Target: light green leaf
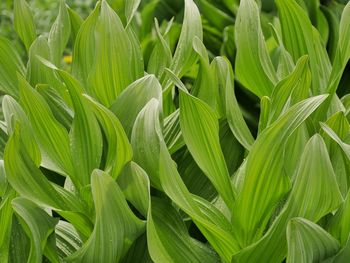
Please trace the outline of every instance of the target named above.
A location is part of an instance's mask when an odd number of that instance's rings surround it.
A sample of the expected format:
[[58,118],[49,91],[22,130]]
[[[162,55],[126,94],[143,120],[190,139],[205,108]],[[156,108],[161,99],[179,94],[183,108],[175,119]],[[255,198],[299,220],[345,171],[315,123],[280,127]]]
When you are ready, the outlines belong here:
[[[55,119],[49,107],[46,102],[39,93],[28,84],[23,77],[19,77],[20,87],[20,101],[29,119],[33,129],[35,138],[39,145],[42,156],[42,165],[47,168],[57,172],[63,175],[73,176],[73,165],[71,157],[68,133],[66,129]],[[75,178],[72,178],[75,184],[79,185]]]
[[[177,47],[170,66],[170,70],[174,72],[176,76],[182,77],[190,68],[195,62],[197,58],[196,54],[192,48],[193,41],[196,36],[202,41],[203,36],[201,20],[199,11],[193,0],[185,0],[185,10],[180,37],[178,41]],[[167,88],[167,85],[164,87]]]
[[320,262],[324,260],[338,252],[340,248],[339,242],[335,239],[318,225],[307,220],[302,218],[293,218],[288,224],[287,230],[288,250],[287,263],[299,263]]
[[159,103],[156,99],[152,98],[140,112],[137,117],[132,131],[131,139],[131,143],[133,148],[134,154],[134,161],[140,165],[145,171],[148,175],[153,186],[161,190],[161,186],[159,176],[159,158],[160,144],[159,139],[162,135],[161,127],[159,121],[160,108]]
[[[48,237],[54,232],[55,225],[58,223],[58,219],[52,217],[30,200],[21,197],[17,197],[12,201],[12,205],[15,212],[19,217],[20,221],[24,222],[23,226],[27,234],[31,240],[31,247],[28,262],[34,262],[41,263],[43,259],[44,249],[46,245]],[[52,262],[58,262],[57,254],[56,257]]]
[[218,256],[209,247],[190,237],[187,231],[186,226],[179,214],[170,204],[163,200],[158,198],[152,198],[152,206],[147,223],[147,236],[150,255],[155,262],[185,262],[192,263],[199,262],[220,262]]
[[0,37],[0,91],[4,92],[18,99],[19,94],[17,74],[25,75],[25,68],[21,59],[13,45],[10,41],[5,38]]
[[71,30],[71,25],[68,11],[64,0],[59,0],[59,10],[58,15],[55,21],[50,30],[48,38],[48,44],[49,44],[52,56],[52,60],[55,65],[59,66],[62,58],[62,54],[66,46],[70,36]]
[[295,62],[303,55],[308,54],[310,59],[310,65],[312,77],[312,92],[315,96],[324,93],[327,88],[327,83],[331,70],[331,66],[328,55],[317,30],[312,25],[305,11],[293,0],[278,0],[276,2],[278,9],[281,23],[283,39],[286,49],[290,52]]
[[132,161],[129,165],[127,165],[118,179],[118,184],[123,192],[127,200],[132,203],[146,219],[150,202],[149,198],[149,190],[150,186],[148,177],[146,173],[139,165]]
[[260,23],[259,9],[254,0],[245,0],[241,2],[238,12],[235,27],[236,32],[235,33],[237,49],[236,64],[236,74],[239,81],[248,89],[256,95],[260,97],[265,96],[269,96],[272,92],[274,86],[278,81],[276,73],[268,53]]
[[69,260],[89,263],[98,261],[105,262],[118,262],[122,257],[131,245],[144,230],[145,224],[133,214],[125,200],[122,192],[115,181],[107,174],[97,169],[92,173],[91,184],[96,213],[95,226],[92,234],[83,247],[71,256]]
[[214,111],[205,103],[189,94],[181,92],[180,99],[180,123],[182,134],[188,148],[198,165],[213,184],[225,202],[227,206],[231,208],[235,199],[235,192],[232,185],[231,186],[230,178],[222,151],[219,140],[219,130],[218,121]]
[[76,11],[75,11],[67,6],[67,8],[66,6],[68,12],[71,28],[71,37],[73,41],[74,44],[76,39],[76,38],[80,29],[80,28],[84,21],[83,20]]
[[303,217],[316,223],[321,218],[336,209],[342,201],[342,198],[336,180],[335,176],[325,143],[323,141],[321,136],[317,134],[312,137],[307,144],[301,157],[300,162],[292,189],[284,208],[263,237],[259,241],[244,249],[234,256],[234,262],[280,262],[286,257],[287,249],[286,229],[288,221],[294,217]]
[[122,124],[127,135],[130,138],[134,123],[137,116],[144,106],[153,98],[160,100],[162,99],[162,88],[156,77],[153,75],[146,75],[146,76],[137,80],[128,86],[118,97],[116,101],[112,104],[110,108],[112,112],[116,115]]
[[92,110],[82,96],[83,90],[79,82],[68,73],[63,71],[58,71],[58,73],[65,83],[69,91],[74,109],[74,117],[70,133],[70,143],[72,160],[74,164],[75,176],[78,179],[81,186],[85,186],[90,184],[90,175],[93,170],[99,167],[102,154],[102,146],[103,144],[101,130]]
[[132,158],[132,148],[130,144],[123,128],[120,122],[116,116],[109,110],[102,105],[95,101],[89,97],[85,97],[86,101],[91,105],[94,112],[102,128],[107,141],[107,151],[106,155],[105,160],[104,170],[109,173],[112,177],[116,179],[119,175],[123,168]]
[[[95,33],[95,45],[93,46],[95,53],[94,63],[92,65],[91,71],[88,77],[88,90],[91,95],[97,98],[100,102],[106,106],[110,106],[111,104],[117,97],[132,81],[136,79],[135,72],[127,68],[134,63],[134,54],[130,48],[132,44],[126,31],[121,21],[117,15],[105,1],[101,1],[101,12],[96,22]],[[88,59],[92,58],[90,53],[87,58]]]
[[81,247],[83,243],[77,232],[71,224],[65,221],[60,220],[56,226],[55,230],[56,238],[57,249],[58,255],[61,261],[64,261],[66,257],[70,256],[71,255]]
[[27,51],[28,51],[32,43],[36,38],[36,30],[34,21],[33,16],[29,7],[28,3],[24,0],[14,0],[13,4],[14,8],[14,26],[17,33],[23,42],[25,46]]
[[234,91],[234,81],[232,68],[227,60],[226,60],[221,57],[217,57],[214,61],[214,67],[216,67],[216,73],[218,77],[219,87],[221,86],[222,90],[220,95],[224,108],[225,114],[231,130],[237,140],[248,150],[250,150],[254,142],[254,139],[244,119],[241,111],[238,104]]
[[7,179],[11,185],[21,196],[43,205],[62,210],[80,211],[84,211],[85,209],[80,200],[72,194],[59,186],[52,184],[33,162],[30,157],[30,155],[23,146],[23,141],[21,141],[21,131],[19,125],[17,125],[15,130],[8,142],[5,149],[4,160]]
[[[272,213],[278,202],[290,189],[290,180],[284,172],[283,157],[284,146],[288,138],[319,106],[326,98],[326,94],[321,96],[313,97],[298,103],[292,107],[259,135],[247,158],[245,176],[241,192],[238,196],[234,208],[233,219],[233,225],[238,236],[242,247],[248,246],[260,238]],[[269,190],[274,188],[274,191]]]

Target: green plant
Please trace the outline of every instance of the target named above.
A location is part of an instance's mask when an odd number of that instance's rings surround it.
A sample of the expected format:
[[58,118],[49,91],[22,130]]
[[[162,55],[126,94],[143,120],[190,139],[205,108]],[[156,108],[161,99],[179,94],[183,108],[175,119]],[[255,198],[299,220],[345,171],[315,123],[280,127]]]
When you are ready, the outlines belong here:
[[[203,39],[208,36],[202,25],[201,13],[193,0],[185,0],[182,26],[166,17],[161,11],[169,2],[131,0],[127,1],[99,1],[85,21],[61,0],[58,15],[47,34],[38,36],[37,26],[29,5],[23,0],[15,0],[14,28],[24,47],[27,59],[24,63],[17,47],[4,37],[0,37],[0,90],[4,95],[1,100],[3,119],[0,126],[0,262],[284,262],[347,262],[350,252],[350,197],[349,192],[350,156],[349,95],[339,96],[350,54],[350,5],[336,5],[341,16],[330,5],[322,7],[333,22],[326,25],[337,29],[336,40],[325,40],[324,20],[312,15],[320,12],[319,1],[313,1],[315,6],[306,1],[276,0],[277,15],[272,15],[269,36],[261,20],[262,13],[254,0],[231,1],[202,6],[206,1],[197,1],[201,10],[208,6],[224,16],[225,7],[235,17],[234,36],[235,51],[230,60],[206,48]],[[256,132],[248,126],[234,89],[236,83],[256,101],[260,101],[260,114]],[[67,49],[73,51],[72,65],[65,64],[63,56]],[[164,18],[155,21],[153,28],[146,24],[159,14]],[[269,1],[262,1],[265,8]],[[173,1],[174,9],[179,2]]]

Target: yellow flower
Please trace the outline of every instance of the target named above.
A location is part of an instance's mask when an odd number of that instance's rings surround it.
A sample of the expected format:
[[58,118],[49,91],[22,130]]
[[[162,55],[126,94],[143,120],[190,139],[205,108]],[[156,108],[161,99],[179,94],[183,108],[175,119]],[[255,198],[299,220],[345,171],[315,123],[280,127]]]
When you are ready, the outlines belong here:
[[72,62],[72,56],[70,55],[66,55],[68,56],[64,56],[64,60],[67,64],[71,64]]

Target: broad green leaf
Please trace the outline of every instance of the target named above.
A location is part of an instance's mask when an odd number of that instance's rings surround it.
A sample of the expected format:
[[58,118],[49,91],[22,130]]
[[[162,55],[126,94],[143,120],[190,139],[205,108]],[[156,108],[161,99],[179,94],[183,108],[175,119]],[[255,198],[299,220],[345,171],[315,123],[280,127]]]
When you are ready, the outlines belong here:
[[73,41],[74,44],[76,39],[76,38],[80,29],[80,28],[84,21],[83,20],[79,15],[79,14],[72,9],[68,7],[67,8],[67,9],[70,21],[71,29],[71,37]]
[[83,262],[94,262],[98,261],[105,262],[118,262],[136,239],[144,230],[145,224],[132,213],[125,199],[121,190],[112,177],[101,171],[96,170],[92,173],[91,184],[93,197],[96,211],[95,226],[93,232],[82,248],[72,255],[68,260]]
[[185,0],[184,7],[185,5],[184,17],[180,37],[171,63],[170,68],[177,76],[182,77],[190,68],[195,63],[196,59],[196,54],[192,48],[193,41],[196,36],[202,41],[203,36],[201,20],[199,11],[193,0]]
[[171,154],[175,152],[185,145],[185,143],[183,139],[182,132],[180,127],[179,114],[179,110],[175,110],[171,115],[167,116],[164,120],[164,128],[163,133],[165,142]]
[[23,141],[21,141],[21,130],[18,124],[16,128],[6,145],[4,157],[6,175],[7,179],[11,185],[21,196],[43,205],[62,210],[80,211],[84,211],[84,207],[79,199],[74,196],[69,192],[58,186],[51,183],[35,164],[31,160],[30,155],[23,146]]
[[239,81],[249,90],[259,97],[271,95],[274,86],[278,81],[276,73],[268,53],[260,23],[259,9],[254,0],[245,0],[241,2],[238,12],[235,27],[236,32],[235,33],[237,49],[236,64],[236,74]]
[[169,67],[172,59],[172,54],[169,45],[165,39],[166,32],[163,36],[160,31],[159,27],[158,20],[155,20],[155,28],[157,35],[157,40],[155,45],[150,56],[148,63],[147,72],[151,74],[155,74],[159,80],[161,78],[164,71],[164,69]]
[[332,70],[331,75],[329,79],[327,93],[334,94],[339,84],[344,70],[346,65],[350,58],[350,45],[348,40],[350,36],[350,2],[345,7],[343,11],[339,27],[339,38]]
[[134,161],[140,165],[145,171],[148,175],[151,182],[154,187],[161,189],[160,179],[159,178],[159,159],[160,143],[158,138],[162,136],[162,132],[159,120],[160,108],[160,103],[156,99],[152,98],[140,112],[137,117],[135,121],[131,136],[131,144],[133,148],[134,156]]
[[339,145],[348,159],[349,161],[350,159],[350,144],[348,144],[342,141],[339,137],[330,127],[323,123],[320,123],[321,127],[325,133]]
[[287,77],[278,83],[275,88],[271,96],[272,100],[271,103],[270,122],[275,121],[287,108],[304,99],[308,98],[311,81],[310,74],[308,68],[308,56],[303,56],[298,60],[296,65],[292,73]]
[[58,255],[61,261],[64,261],[66,257],[70,256],[71,255],[81,247],[83,242],[82,241],[77,232],[71,224],[65,221],[60,220],[56,226],[55,230],[56,238],[57,249]]
[[213,184],[225,202],[227,206],[231,208],[235,199],[235,192],[231,184],[229,175],[219,140],[219,130],[218,121],[214,111],[205,103],[189,94],[182,92],[180,96],[180,124],[185,143],[198,165]]
[[150,255],[155,262],[186,262],[190,263],[201,262],[220,262],[220,261],[216,254],[209,247],[190,237],[187,231],[186,226],[179,214],[169,203],[161,199],[152,198],[152,204],[147,223],[147,236]]
[[150,200],[149,199],[149,181],[148,177],[146,173],[139,165],[132,161],[123,171],[123,172],[118,179],[118,184],[123,192],[127,200],[132,203],[145,218],[147,218],[148,209]]
[[[63,175],[73,176],[73,165],[70,152],[70,144],[67,130],[55,119],[49,107],[46,102],[38,92],[34,89],[21,77],[19,77],[20,87],[20,101],[29,119],[33,129],[35,138],[39,145],[42,156],[42,165],[47,168],[57,172]],[[72,178],[75,184],[79,185],[78,181]]]
[[[0,209],[0,226],[2,230],[0,233],[0,261],[5,263],[8,262],[9,255],[10,251],[10,245],[12,225],[13,211],[11,204],[11,201],[15,198],[16,194],[14,190],[8,190],[5,196],[1,194]],[[5,177],[3,164],[1,164],[0,169],[1,177],[3,181],[3,177],[4,175]]]
[[240,251],[234,258],[233,262],[280,262],[286,257],[287,249],[286,229],[289,220],[294,217],[303,217],[316,223],[321,218],[336,209],[342,201],[342,198],[338,188],[334,172],[328,154],[326,146],[320,135],[314,135],[308,142],[300,159],[300,164],[298,168],[293,187],[285,205],[281,212],[263,237],[255,243]]
[[18,220],[16,216],[13,216],[12,226],[11,233],[11,241],[10,245],[11,249],[9,251],[9,256],[7,260],[10,262],[26,262],[28,258],[30,249],[30,241],[25,232],[23,228],[21,223]]
[[18,99],[19,94],[17,74],[25,75],[25,68],[21,59],[13,45],[10,41],[0,36],[0,91],[10,95]]
[[294,218],[288,223],[287,232],[288,248],[287,263],[299,263],[320,262],[324,260],[338,252],[340,248],[339,242],[335,239],[318,225],[307,220],[302,218]]
[[133,263],[137,261],[144,263],[153,263],[153,262],[149,254],[147,240],[147,236],[145,232],[144,234],[139,237],[133,244],[130,248],[127,253],[122,260],[123,263]]
[[127,135],[130,138],[134,123],[137,116],[144,106],[153,98],[160,100],[162,99],[162,88],[156,77],[153,75],[147,75],[142,78],[137,80],[131,84],[120,94],[115,102],[113,102],[110,108],[112,112],[116,115],[122,124]]
[[68,95],[64,86],[56,77],[52,68],[47,67],[43,62],[43,59],[51,60],[51,56],[52,52],[50,51],[50,47],[47,41],[43,36],[39,36],[33,43],[30,47],[28,57],[29,57],[27,69],[27,78],[29,83],[34,87],[39,84],[48,84],[54,88],[67,103],[69,102]]
[[229,63],[224,59],[218,56],[214,61],[214,67],[216,67],[216,73],[218,77],[218,82],[222,87],[222,91],[220,96],[223,101],[224,109],[226,116],[228,122],[231,130],[235,137],[246,149],[250,150],[250,149],[254,142],[254,139],[244,119],[241,111],[238,104],[234,91],[234,83],[233,72],[231,67]]
[[52,56],[52,60],[55,65],[59,66],[61,62],[63,52],[66,46],[70,36],[71,30],[71,26],[69,14],[64,0],[59,0],[59,8],[58,15],[55,21],[50,30],[48,38],[48,42]]
[[28,3],[24,0],[15,0],[13,1],[14,11],[14,26],[17,33],[23,42],[25,46],[27,51],[28,51],[31,45],[36,38],[36,29],[34,21],[33,16],[29,7]]
[[33,131],[28,119],[25,113],[22,108],[17,101],[10,96],[6,95],[3,100],[3,104],[2,104],[5,120],[7,124],[7,132],[9,136],[13,134],[15,129],[14,125],[18,121],[23,128],[22,135],[22,140],[25,148],[30,155],[34,163],[39,166],[41,162],[41,157],[40,150],[37,143],[33,137]]
[[129,66],[133,64],[135,58],[130,45],[132,45],[127,32],[124,28],[122,23],[119,17],[107,3],[106,1],[102,1],[100,14],[96,22],[95,33],[94,58],[91,71],[88,77],[88,90],[90,94],[97,98],[100,102],[106,106],[110,106],[111,104],[117,97],[136,77],[133,71],[128,69]]
[[125,3],[125,14],[127,21],[126,20],[127,26],[125,27],[129,27],[128,26],[132,20],[141,2],[141,0],[126,0]]
[[283,40],[286,48],[290,52],[295,62],[303,55],[308,54],[310,59],[310,65],[312,77],[312,91],[315,96],[324,93],[327,88],[327,83],[331,70],[331,65],[326,50],[323,45],[318,31],[313,27],[305,11],[293,0],[278,0],[276,2],[278,9],[281,23]]
[[350,227],[348,223],[350,219],[350,196],[349,191],[344,202],[334,215],[334,217],[330,218],[330,219],[327,226],[328,231],[340,241],[341,245],[345,245],[348,240],[350,233]]
[[[348,190],[348,168],[350,161],[344,155],[343,151],[335,141],[328,136],[324,136],[328,149],[334,169],[339,186],[343,196],[346,197]],[[343,112],[340,111],[328,119],[325,123],[330,128],[338,135],[340,139],[345,140],[350,131],[349,123],[345,116]],[[321,134],[323,135],[324,133],[322,130]]]
[[[204,212],[202,207],[196,204],[194,199],[184,184],[176,169],[176,167],[163,141],[160,146],[160,150],[159,173],[162,186],[165,192],[171,199],[175,203],[184,211],[189,215],[205,237],[206,237],[208,241],[223,260],[230,262],[232,255],[238,252],[239,248],[237,242],[231,229],[226,226],[231,224],[229,222],[219,210],[214,211],[215,216],[207,210]],[[226,223],[222,223],[226,220]]]
[[207,51],[204,45],[201,40],[195,37],[193,41],[193,48],[198,55],[199,59],[199,68],[197,77],[191,92],[192,95],[198,98],[208,104],[212,109],[218,111],[220,115],[220,112],[219,95],[219,91],[217,83],[215,78],[214,71],[210,67]]
[[74,164],[75,176],[79,181],[80,185],[83,186],[90,184],[90,175],[93,170],[99,167],[102,154],[102,146],[103,144],[101,130],[92,110],[83,98],[83,89],[78,81],[68,73],[63,71],[58,71],[58,73],[65,83],[69,91],[74,109],[74,116],[72,125],[69,136],[70,136],[70,143],[72,160]]
[[[20,221],[24,222],[23,226],[27,234],[31,240],[31,247],[28,262],[33,262],[41,263],[43,259],[44,249],[46,245],[48,237],[54,232],[55,225],[58,223],[58,219],[52,217],[30,200],[21,197],[17,197],[12,201],[12,205],[15,212],[19,217]],[[55,260],[53,262],[58,262],[58,258],[52,258]]]
[[103,130],[108,144],[104,170],[109,173],[113,178],[117,178],[125,165],[131,160],[133,154],[132,149],[124,130],[120,122],[116,116],[109,110],[102,105],[93,100],[89,97],[85,98],[92,107],[95,114]]
[[79,79],[84,85],[84,87],[87,87],[87,80],[95,60],[95,51],[96,47],[95,38],[95,30],[99,15],[101,5],[99,1],[94,10],[83,23],[80,27],[75,40],[73,52],[73,56],[72,71],[73,75]]
[[[284,172],[283,158],[283,154],[285,143],[288,138],[319,106],[326,98],[326,94],[321,96],[313,97],[298,103],[292,107],[259,135],[248,156],[244,180],[241,192],[237,197],[234,207],[233,219],[233,225],[238,236],[242,247],[248,246],[260,238],[272,213],[278,202],[290,189],[290,180]],[[274,188],[274,191],[269,190]]]

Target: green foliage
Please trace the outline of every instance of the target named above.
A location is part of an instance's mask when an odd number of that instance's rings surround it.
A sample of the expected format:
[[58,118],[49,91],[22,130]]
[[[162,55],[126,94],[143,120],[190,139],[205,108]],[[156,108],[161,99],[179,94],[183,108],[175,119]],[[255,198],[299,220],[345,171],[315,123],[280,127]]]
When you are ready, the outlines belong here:
[[350,97],[349,93],[350,25],[350,5],[347,1],[267,0],[132,0],[68,1],[4,0],[0,5],[0,262],[160,262],[214,262],[271,263],[348,262],[350,253]]

